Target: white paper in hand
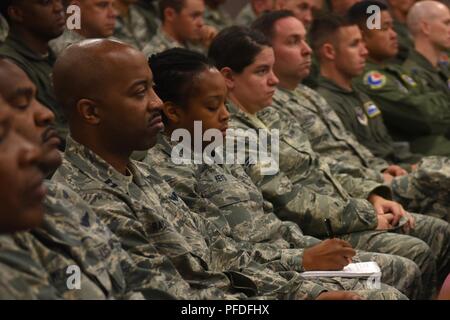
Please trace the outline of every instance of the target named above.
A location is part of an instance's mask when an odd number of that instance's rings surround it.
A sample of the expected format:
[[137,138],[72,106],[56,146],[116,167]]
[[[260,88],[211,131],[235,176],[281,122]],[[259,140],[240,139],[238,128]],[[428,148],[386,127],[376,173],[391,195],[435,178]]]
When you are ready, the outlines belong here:
[[381,277],[381,272],[380,268],[376,262],[362,262],[358,263],[352,263],[346,266],[343,270],[339,271],[309,271],[301,273],[301,276],[306,278],[307,277]]

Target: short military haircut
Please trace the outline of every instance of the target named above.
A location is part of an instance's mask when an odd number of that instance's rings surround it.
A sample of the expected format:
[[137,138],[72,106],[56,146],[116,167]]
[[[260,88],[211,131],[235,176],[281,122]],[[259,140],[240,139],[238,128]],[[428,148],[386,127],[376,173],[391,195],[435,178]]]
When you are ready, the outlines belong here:
[[328,14],[315,19],[310,29],[311,43],[314,52],[318,53],[320,48],[327,42],[335,39],[336,35],[340,28],[356,24],[350,22],[347,18],[341,16],[336,14]]
[[280,10],[278,11],[274,11],[265,13],[258,18],[252,23],[251,28],[260,32],[265,35],[268,40],[272,41],[274,34],[275,24],[280,20],[290,17],[296,18],[292,11],[286,10]]
[[179,13],[184,8],[186,0],[160,0],[159,3],[160,17],[161,21],[164,21],[165,20],[164,13],[167,8],[171,8],[175,10],[175,12]]
[[181,107],[185,106],[192,95],[195,87],[195,77],[206,70],[215,68],[214,64],[203,54],[182,48],[173,48],[151,56],[149,59],[149,66],[153,73],[155,86],[155,91],[163,102],[171,102]]
[[209,49],[208,55],[219,70],[225,67],[228,67],[238,74],[242,72],[245,68],[253,63],[257,55],[266,47],[270,46],[270,44],[266,37],[261,32],[245,27],[237,26],[233,26],[224,29],[218,34],[212,42]]
[[367,30],[367,22],[369,18],[374,13],[367,13],[369,6],[378,6],[381,11],[385,11],[389,9],[383,2],[372,0],[367,0],[365,1],[359,2],[353,5],[348,11],[347,15],[348,19],[351,23],[359,26],[361,30]]

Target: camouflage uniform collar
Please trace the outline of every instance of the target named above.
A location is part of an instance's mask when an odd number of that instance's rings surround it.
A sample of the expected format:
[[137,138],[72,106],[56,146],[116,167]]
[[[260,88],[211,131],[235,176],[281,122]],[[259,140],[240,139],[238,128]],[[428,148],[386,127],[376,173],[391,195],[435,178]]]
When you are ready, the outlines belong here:
[[19,36],[11,31],[4,43],[4,45],[13,49],[28,59],[35,61],[42,61],[47,62],[53,65],[56,59],[56,57],[52,50],[48,47],[48,53],[45,55],[41,55],[35,52],[23,43]]
[[176,47],[180,47],[188,49],[191,49],[189,44],[187,43],[180,43],[174,39],[169,36],[164,30],[162,25],[158,28],[157,32],[157,36],[158,36],[161,38],[162,42],[166,44],[168,48]]
[[266,129],[265,125],[263,123],[258,117],[257,115],[250,115],[249,113],[245,112],[238,107],[232,102],[229,99],[227,102],[228,109],[231,115],[237,119],[238,119],[247,125],[250,125],[251,127],[258,128]]
[[67,138],[66,147],[64,157],[82,172],[95,180],[100,180],[107,185],[114,188],[121,187],[127,192],[129,191],[129,185],[133,183],[133,179],[138,172],[132,160],[127,168],[131,171],[132,175],[126,176],[120,173],[104,160],[87,147],[77,142],[69,135]]
[[277,88],[273,97],[273,100],[275,101],[288,102],[290,99],[291,101],[292,94],[293,94],[291,90],[281,87],[277,87]]

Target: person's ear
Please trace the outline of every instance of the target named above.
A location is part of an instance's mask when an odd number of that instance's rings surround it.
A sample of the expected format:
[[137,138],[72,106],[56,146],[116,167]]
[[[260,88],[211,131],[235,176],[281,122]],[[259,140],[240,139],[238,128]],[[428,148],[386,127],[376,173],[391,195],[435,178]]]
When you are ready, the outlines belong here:
[[165,116],[168,120],[170,122],[175,124],[179,124],[182,118],[181,109],[173,103],[171,102],[164,102],[162,109]]
[[335,60],[336,56],[336,51],[334,47],[331,43],[324,43],[321,48],[320,50],[323,57],[328,60],[333,61]]
[[422,32],[424,34],[428,36],[430,35],[430,24],[428,22],[424,21],[420,21],[420,29]]
[[91,100],[87,99],[83,99],[79,100],[76,107],[78,115],[80,116],[83,121],[91,125],[97,125],[100,123],[101,119],[100,119],[98,107],[97,107],[95,102]]
[[225,67],[220,70],[220,71],[223,76],[225,80],[226,85],[228,90],[230,90],[234,89],[235,85],[235,79],[234,72],[229,67]]
[[176,12],[173,8],[172,8],[169,7],[164,10],[164,15],[165,21],[172,22],[173,22],[177,13]]

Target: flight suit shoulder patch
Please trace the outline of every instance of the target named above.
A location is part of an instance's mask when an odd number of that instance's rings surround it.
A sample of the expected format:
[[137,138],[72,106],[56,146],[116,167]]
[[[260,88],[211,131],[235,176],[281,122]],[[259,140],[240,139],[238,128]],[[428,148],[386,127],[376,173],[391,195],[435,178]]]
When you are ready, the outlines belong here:
[[380,115],[381,113],[380,109],[377,106],[373,101],[368,101],[364,103],[364,108],[369,118],[375,118],[375,117]]
[[364,75],[364,83],[370,87],[372,89],[378,89],[382,88],[386,85],[387,79],[385,75],[377,71],[370,71]]
[[409,76],[405,74],[403,74],[402,73],[401,78],[412,87],[416,87],[417,85],[416,81],[412,78]]

